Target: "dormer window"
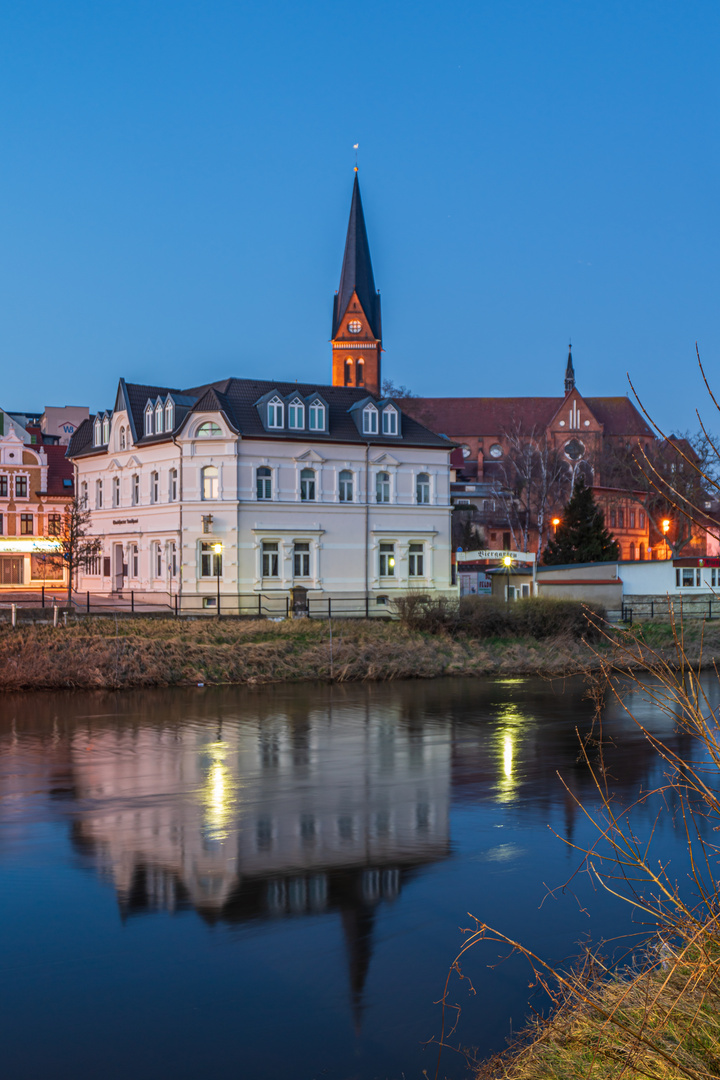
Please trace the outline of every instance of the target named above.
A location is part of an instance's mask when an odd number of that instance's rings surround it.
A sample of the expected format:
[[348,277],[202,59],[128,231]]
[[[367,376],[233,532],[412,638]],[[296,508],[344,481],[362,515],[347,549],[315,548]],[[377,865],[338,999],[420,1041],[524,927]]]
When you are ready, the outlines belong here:
[[288,425],[290,429],[303,429],[305,425],[305,421],[304,417],[305,411],[304,403],[297,401],[293,401],[289,404],[288,411]]
[[391,406],[383,410],[382,419],[382,428],[383,434],[390,435],[397,435],[398,431],[398,415],[396,410]]
[[214,422],[208,421],[200,424],[196,432],[196,437],[201,438],[211,438],[220,437],[222,434],[222,430],[219,425]]
[[110,426],[110,419],[106,415],[103,419],[103,423],[102,427],[103,433],[103,444],[109,444]]
[[101,421],[99,417],[97,417],[94,423],[94,445],[98,446],[102,445],[102,425]]
[[363,411],[363,434],[377,434],[378,430],[378,412],[374,405],[367,405]]
[[168,399],[165,406],[165,432],[173,432],[175,424],[174,417],[174,403],[169,399]]
[[277,397],[271,400],[268,405],[268,428],[282,428],[284,425],[284,403]]
[[145,412],[145,436],[152,435],[154,430],[154,422],[153,424],[154,413],[152,405],[148,402]]
[[120,428],[119,437],[119,449],[123,450],[126,449],[126,439],[125,430],[124,426]]
[[155,433],[159,434],[163,432],[163,408],[162,404],[159,400],[155,408]]
[[325,431],[326,427],[325,414],[325,406],[320,402],[313,402],[309,408],[309,427],[311,431]]

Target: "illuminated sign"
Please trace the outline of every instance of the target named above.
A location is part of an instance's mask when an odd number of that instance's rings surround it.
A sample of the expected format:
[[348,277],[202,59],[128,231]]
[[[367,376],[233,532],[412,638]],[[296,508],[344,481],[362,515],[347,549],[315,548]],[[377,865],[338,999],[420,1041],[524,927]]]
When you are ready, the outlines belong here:
[[25,553],[36,553],[40,552],[51,553],[59,553],[61,550],[61,546],[58,541],[41,539],[31,540],[16,539],[18,540],[0,540],[0,552]]
[[503,560],[509,556],[515,564],[517,562],[528,563],[535,563],[537,557],[535,553],[509,552],[505,550],[480,550],[482,551],[464,552],[458,552],[457,557],[457,562],[468,562],[482,560]]

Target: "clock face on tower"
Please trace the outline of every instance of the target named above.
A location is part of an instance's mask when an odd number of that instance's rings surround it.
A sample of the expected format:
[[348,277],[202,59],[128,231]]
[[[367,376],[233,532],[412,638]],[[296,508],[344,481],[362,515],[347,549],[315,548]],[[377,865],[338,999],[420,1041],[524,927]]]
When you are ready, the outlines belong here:
[[351,320],[348,324],[348,331],[351,333],[356,334],[360,332],[362,328],[362,323],[358,320]]

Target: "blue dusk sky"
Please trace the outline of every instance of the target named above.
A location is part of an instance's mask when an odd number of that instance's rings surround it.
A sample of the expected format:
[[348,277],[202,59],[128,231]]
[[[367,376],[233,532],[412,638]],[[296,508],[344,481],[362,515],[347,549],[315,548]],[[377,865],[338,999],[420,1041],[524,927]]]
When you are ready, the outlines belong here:
[[469,2],[243,2],[239,0],[35,0],[0,6],[0,353],[3,365],[2,407],[18,410],[67,403],[112,407],[117,379],[184,386],[229,376],[329,382],[332,297],[338,284],[351,192],[354,143],[358,142],[361,186],[384,323],[384,374],[423,395],[553,395],[561,393],[568,340],[572,338],[579,390],[588,395],[625,395],[629,370],[650,412],[668,429],[694,428],[697,403],[718,431],[694,365],[695,340],[720,393],[718,116],[720,3],[670,0],[473,0]]

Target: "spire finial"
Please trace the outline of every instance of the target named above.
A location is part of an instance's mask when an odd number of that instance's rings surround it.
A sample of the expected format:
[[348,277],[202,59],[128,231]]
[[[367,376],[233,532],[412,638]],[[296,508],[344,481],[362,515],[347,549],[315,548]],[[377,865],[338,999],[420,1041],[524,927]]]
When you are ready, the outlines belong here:
[[355,151],[355,161],[354,172],[357,173],[358,171],[358,155],[359,143],[357,144],[353,144],[353,148]]

